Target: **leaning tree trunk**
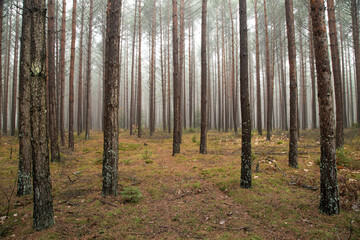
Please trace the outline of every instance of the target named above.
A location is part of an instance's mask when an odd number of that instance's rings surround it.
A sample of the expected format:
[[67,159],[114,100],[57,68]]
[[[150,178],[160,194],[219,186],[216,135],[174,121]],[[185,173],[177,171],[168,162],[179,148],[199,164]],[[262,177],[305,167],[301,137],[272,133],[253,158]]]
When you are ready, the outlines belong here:
[[252,184],[251,178],[251,167],[252,163],[251,154],[251,123],[249,91],[248,70],[248,56],[247,19],[247,15],[246,0],[239,0],[240,24],[240,80],[241,84],[240,88],[241,94],[241,106],[242,128],[242,145],[241,168],[241,182],[240,184],[241,188],[251,188]]
[[17,196],[21,196],[31,194],[32,190],[31,173],[32,150],[31,147],[30,110],[30,78],[31,74],[30,67],[30,60],[31,38],[30,34],[31,30],[31,14],[29,10],[32,4],[31,0],[24,0],[23,3],[22,26],[20,54],[19,81],[19,156],[19,163],[17,192]]
[[46,7],[45,0],[32,0],[30,8],[31,20],[31,48],[30,52],[31,58],[29,67],[30,77],[30,116],[31,138],[33,169],[33,188],[34,210],[33,212],[34,228],[39,231],[51,227],[54,223],[53,202],[51,194],[51,180],[49,164],[49,154],[47,141],[46,88],[46,48],[45,35]]
[[321,146],[320,173],[321,196],[319,208],[321,212],[328,215],[339,214],[340,210],[339,199],[339,195],[337,181],[337,173],[334,134],[334,118],[333,95],[331,83],[331,75],[326,28],[325,21],[325,11],[324,0],[311,0],[311,13],[313,29],[317,76],[318,88],[319,106]]
[[289,166],[296,168],[298,168],[298,162],[297,158],[298,150],[298,136],[297,132],[298,128],[298,110],[297,112],[298,104],[297,80],[296,59],[295,31],[294,27],[293,0],[285,0],[286,18],[287,31],[288,45],[288,51],[290,71],[290,129],[289,152]]
[[108,5],[106,33],[105,64],[105,77],[104,116],[104,143],[103,166],[102,172],[103,176],[103,180],[102,195],[117,195],[118,177],[118,170],[119,146],[118,142],[119,118],[118,114],[119,108],[119,85],[120,81],[119,68],[119,46],[120,40],[119,29],[121,13],[121,0],[108,0]]
[[206,60],[207,55],[206,42],[207,26],[206,22],[207,20],[206,15],[207,17],[207,0],[202,0],[202,9],[201,32],[201,128],[200,149],[200,153],[205,154],[207,153],[207,58]]

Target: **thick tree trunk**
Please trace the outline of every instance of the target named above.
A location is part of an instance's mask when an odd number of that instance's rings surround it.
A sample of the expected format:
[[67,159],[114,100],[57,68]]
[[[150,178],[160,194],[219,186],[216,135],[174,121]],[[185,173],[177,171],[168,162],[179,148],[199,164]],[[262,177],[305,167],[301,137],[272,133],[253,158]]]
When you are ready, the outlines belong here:
[[[30,67],[31,31],[31,16],[30,9],[32,2],[31,0],[24,0],[23,3],[22,26],[21,41],[20,56],[19,79],[19,155],[19,166],[18,175],[17,196],[21,196],[31,194],[32,190],[31,172],[32,160],[31,138],[30,115],[30,78],[31,74]],[[0,7],[2,7],[3,0],[2,2],[1,0]]]
[[242,127],[242,145],[241,168],[241,182],[240,184],[241,188],[251,188],[252,184],[252,178],[251,167],[252,163],[251,154],[251,128],[250,105],[249,94],[248,71],[248,45],[247,30],[248,32],[247,23],[247,15],[246,0],[239,0],[240,24],[240,78],[241,86],[240,84],[241,98],[241,105]]
[[137,89],[138,87],[137,98],[137,117],[138,133],[138,137],[140,138],[142,134],[142,121],[141,117],[142,99],[142,87],[141,64],[141,60],[142,62],[141,55],[141,0],[139,0],[139,37],[138,62],[138,82]]
[[[0,139],[1,137],[1,129],[2,125],[1,123],[2,105],[2,93],[3,89],[2,83],[3,79],[2,72],[2,41],[0,41]],[[3,9],[4,1],[0,1],[0,39],[2,39],[3,33]],[[19,127],[20,129],[20,126]]]
[[108,0],[107,15],[105,62],[105,78],[104,115],[104,143],[103,166],[102,170],[103,180],[102,195],[117,195],[118,177],[118,169],[119,147],[118,145],[119,119],[118,113],[119,109],[119,85],[120,81],[119,70],[119,52],[120,34],[119,36],[120,28],[119,29],[121,13],[121,0]]
[[356,0],[351,0],[351,7],[352,25],[353,41],[355,53],[356,76],[357,90],[357,122],[360,123],[360,61],[359,32],[358,11],[358,4]]
[[207,30],[207,23],[206,25],[207,17],[207,0],[202,0],[202,7],[201,30],[201,128],[200,149],[200,153],[205,154],[207,153],[207,58],[206,38]]
[[325,11],[324,0],[311,0],[311,12],[313,29],[317,76],[318,88],[319,106],[321,146],[320,173],[321,196],[319,208],[321,212],[328,215],[339,214],[340,210],[339,199],[339,195],[337,181],[337,173],[334,134],[334,117],[333,96],[331,84],[331,74],[328,47],[325,19]]
[[50,144],[51,154],[51,161],[56,162],[60,161],[60,153],[58,139],[58,131],[56,121],[56,95],[55,91],[56,87],[55,76],[56,72],[55,71],[55,18],[54,20],[55,14],[55,4],[54,0],[49,0],[48,3],[48,75],[49,109],[49,122],[52,123],[49,127]]
[[71,47],[70,67],[69,84],[69,148],[72,152],[74,149],[74,78],[75,56],[75,52],[76,30],[76,14],[77,0],[73,0],[72,21],[72,26]]
[[77,123],[77,134],[78,136],[82,133],[83,129],[83,108],[82,110],[83,101],[82,103],[83,97],[83,45],[84,25],[84,8],[85,10],[84,0],[82,0],[81,21],[80,25],[82,26],[80,28],[79,57],[78,80],[78,111],[77,116],[78,114]]
[[297,158],[298,150],[298,136],[297,132],[298,126],[298,110],[297,112],[298,104],[297,76],[296,63],[296,56],[295,33],[294,25],[293,4],[293,0],[285,0],[286,18],[287,31],[288,43],[288,52],[290,71],[290,129],[289,152],[289,166],[296,168],[298,168],[298,162]]
[[[18,60],[19,44],[19,14],[16,14],[16,18],[15,31],[16,29],[15,38],[14,58],[13,73],[13,78],[12,97],[11,117],[11,136],[15,136],[16,120],[16,115],[17,95],[17,91],[18,71],[18,64],[19,58]],[[16,2],[19,3],[19,1]]]
[[61,84],[60,105],[60,125],[61,145],[65,147],[65,104],[64,100],[65,96],[65,45],[66,37],[65,39],[66,23],[66,0],[63,0],[62,15],[61,33],[60,48],[60,80]]
[[30,77],[30,116],[31,138],[33,169],[33,189],[34,209],[33,213],[34,227],[37,231],[51,227],[54,223],[53,203],[51,193],[51,180],[49,164],[49,153],[47,141],[46,88],[46,46],[45,35],[46,7],[45,0],[32,0],[30,8],[31,20],[31,58],[29,67]]
[[341,72],[340,57],[338,43],[336,21],[334,0],[327,0],[328,21],[329,27],[330,44],[331,52],[332,64],[334,83],[335,96],[336,112],[336,148],[341,148],[344,144],[344,140],[343,105],[343,89],[341,77]]
[[262,118],[261,99],[261,95],[260,76],[260,70],[259,43],[258,23],[257,4],[257,0],[255,0],[255,23],[256,43],[256,74],[257,94],[257,128],[259,135],[262,135]]
[[177,34],[178,29],[177,4],[177,0],[172,0],[173,12],[173,68],[174,66],[173,75],[173,103],[174,119],[173,142],[173,156],[180,153],[181,133],[181,97],[181,93],[180,89],[181,85],[179,70],[178,42],[178,32]]
[[90,138],[91,110],[91,97],[90,99],[91,91],[91,67],[92,42],[93,12],[93,0],[90,0],[89,24],[89,30],[87,54],[87,64],[86,85],[86,105],[85,126],[85,140],[87,140]]

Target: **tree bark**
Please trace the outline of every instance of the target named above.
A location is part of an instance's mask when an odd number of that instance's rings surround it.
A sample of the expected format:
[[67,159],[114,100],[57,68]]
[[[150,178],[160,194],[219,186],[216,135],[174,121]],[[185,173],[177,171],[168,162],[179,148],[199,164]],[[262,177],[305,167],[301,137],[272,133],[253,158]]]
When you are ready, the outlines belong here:
[[309,30],[309,52],[310,70],[311,76],[312,96],[312,128],[314,128],[314,130],[317,126],[317,119],[316,100],[316,80],[315,76],[314,49],[313,37],[312,30],[311,10],[309,7],[309,16],[308,20]]
[[29,69],[30,75],[30,116],[31,138],[33,169],[33,189],[34,209],[33,213],[34,227],[37,231],[49,228],[54,225],[53,203],[51,193],[51,180],[49,164],[49,154],[47,140],[46,89],[46,46],[45,35],[46,9],[45,0],[32,0],[30,8],[31,20],[31,56]]
[[267,140],[269,141],[271,140],[272,120],[272,108],[271,100],[272,102],[271,83],[270,60],[269,43],[268,30],[268,26],[266,8],[266,1],[264,0],[264,10],[265,28],[265,32],[266,40],[265,38],[266,50],[266,73],[267,93]]
[[61,33],[60,48],[60,80],[61,84],[60,109],[60,125],[61,145],[65,147],[65,104],[64,100],[65,96],[65,45],[66,37],[65,39],[66,23],[66,0],[63,0],[62,15]]
[[84,11],[85,7],[84,0],[82,0],[81,21],[80,25],[82,26],[80,28],[79,57],[78,80],[78,109],[77,130],[77,134],[78,136],[82,133],[83,129],[83,111],[82,107],[83,103],[82,104],[83,96],[83,47],[84,19]]
[[337,181],[337,173],[334,134],[334,119],[333,94],[331,84],[331,74],[328,47],[325,19],[325,11],[324,0],[311,0],[311,13],[313,29],[317,76],[319,104],[321,147],[320,172],[320,177],[321,195],[319,208],[322,213],[329,215],[339,214],[340,210],[339,199],[339,195]]
[[149,113],[150,119],[150,136],[152,136],[155,130],[155,48],[156,24],[156,0],[154,0],[153,12],[152,29],[151,53],[150,74],[150,102],[149,100],[150,108],[150,115]]
[[85,126],[85,140],[88,140],[90,137],[90,132],[91,104],[90,99],[91,91],[91,66],[92,42],[93,12],[93,0],[90,0],[89,24],[89,30],[87,56],[87,64],[86,85],[86,105]]
[[234,131],[236,136],[238,134],[237,123],[237,105],[236,96],[235,77],[235,55],[234,38],[234,25],[233,20],[232,9],[230,0],[229,1],[230,20],[231,22],[231,76],[232,96],[233,113],[233,117]]
[[[2,69],[2,41],[0,41],[0,139],[1,137],[1,129],[2,125],[1,123],[2,105],[2,94],[3,88],[2,84],[3,80]],[[0,1],[0,39],[2,39],[3,33],[3,9],[4,1]]]
[[256,74],[257,94],[257,128],[259,135],[262,135],[262,123],[261,96],[260,76],[260,70],[259,43],[258,21],[257,6],[257,0],[255,0],[255,24],[256,44]]
[[358,11],[358,4],[356,0],[351,0],[351,7],[352,25],[353,41],[355,53],[356,76],[357,90],[357,122],[360,123],[360,61],[359,32]]
[[289,152],[289,166],[296,168],[298,168],[298,162],[297,158],[298,152],[298,133],[297,135],[298,123],[297,117],[298,111],[297,112],[298,102],[297,78],[296,61],[296,55],[295,34],[294,25],[293,4],[293,0],[285,0],[286,20],[287,29],[288,45],[288,52],[290,71],[290,129]]
[[142,59],[141,58],[141,0],[139,0],[139,37],[138,62],[138,84],[137,89],[138,87],[137,100],[137,117],[138,133],[138,137],[141,138],[142,132],[142,128],[141,124],[142,120],[141,118],[142,96],[142,88],[141,64]]
[[200,149],[200,153],[205,154],[207,153],[207,58],[206,38],[207,30],[207,0],[202,0],[202,6],[201,29],[201,128]]
[[134,69],[135,59],[135,50],[136,32],[137,12],[137,0],[135,2],[134,25],[133,32],[132,56],[132,60],[131,73],[131,91],[130,110],[130,135],[133,135],[133,126],[135,119],[135,100],[134,81],[135,73]]

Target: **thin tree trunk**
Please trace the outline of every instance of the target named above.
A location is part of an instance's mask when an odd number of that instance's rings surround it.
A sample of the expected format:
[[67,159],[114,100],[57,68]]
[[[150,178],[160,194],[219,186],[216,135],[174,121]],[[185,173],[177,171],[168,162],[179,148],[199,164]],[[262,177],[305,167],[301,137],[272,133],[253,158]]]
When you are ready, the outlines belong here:
[[156,28],[155,23],[156,25],[156,0],[154,0],[153,12],[152,31],[151,51],[150,76],[150,102],[149,100],[150,108],[150,136],[152,136],[155,130],[155,44]]
[[314,50],[312,29],[311,10],[309,7],[309,16],[308,20],[309,30],[309,51],[310,71],[311,75],[312,95],[312,128],[314,128],[314,130],[317,126],[317,119],[316,100],[316,82],[315,75]]
[[135,73],[134,71],[135,53],[135,49],[136,33],[137,13],[137,0],[135,2],[134,25],[133,32],[132,56],[132,60],[131,73],[131,91],[130,110],[130,135],[133,135],[133,127],[135,119],[135,100],[134,81],[135,81],[134,78]]
[[141,71],[141,60],[142,62],[141,55],[141,0],[139,0],[139,47],[138,52],[139,50],[138,63],[138,84],[137,89],[138,87],[137,100],[137,117],[138,133],[138,137],[141,138],[142,132],[142,128],[141,124],[142,120],[141,118],[142,96]]
[[260,76],[260,70],[259,43],[258,23],[257,4],[257,0],[255,0],[255,23],[256,43],[256,70],[257,98],[257,128],[259,135],[262,135],[262,118],[261,99],[261,95]]
[[[185,102],[183,102],[182,98],[185,93],[185,89],[183,89],[184,66],[185,60],[185,25],[184,0],[180,0],[180,24],[179,29],[180,27],[179,52],[180,50],[179,56],[180,54],[179,63],[179,84],[178,88],[175,89],[180,92],[179,109],[179,113],[180,119],[178,123],[179,124],[180,138],[180,144],[182,141],[182,130],[185,125],[184,126],[186,116],[185,113]],[[184,109],[183,107],[182,105],[184,105]]]
[[358,4],[356,0],[351,0],[351,8],[352,24],[353,42],[355,53],[355,59],[356,75],[357,91],[357,122],[360,123],[360,61],[359,32],[358,11]]
[[329,215],[339,214],[340,211],[339,196],[337,181],[337,173],[334,134],[334,117],[333,96],[331,84],[331,75],[326,28],[325,21],[325,11],[324,0],[312,0],[310,1],[313,30],[317,75],[319,104],[321,147],[320,170],[320,177],[321,195],[319,208],[322,213]]
[[162,5],[160,0],[160,2],[160,54],[161,68],[161,72],[162,92],[162,118],[163,132],[166,132],[166,62],[164,65],[164,61],[163,52],[164,52],[163,45],[163,33],[162,24],[161,5]]
[[288,43],[288,52],[290,71],[290,129],[289,152],[289,166],[296,168],[298,168],[298,161],[297,157],[298,153],[298,133],[297,135],[298,123],[297,117],[298,111],[297,112],[298,102],[297,78],[296,61],[296,55],[295,34],[294,25],[293,4],[293,0],[285,0],[286,18],[287,31]]
[[91,92],[91,68],[92,40],[93,10],[93,0],[90,0],[89,24],[88,48],[87,51],[88,51],[87,60],[87,64],[86,85],[86,105],[85,126],[85,140],[88,140],[90,137],[90,132],[91,104],[90,100],[91,100],[90,96]]
[[300,61],[301,63],[300,68],[301,84],[302,102],[302,129],[306,129],[307,127],[307,110],[306,91],[306,81],[305,72],[306,72],[304,60],[303,43],[303,41],[302,32],[299,32],[300,38]]
[[206,25],[207,17],[207,0],[202,0],[202,9],[201,32],[201,128],[200,149],[200,153],[205,154],[207,153],[207,58],[206,38],[207,30],[207,23]]
[[232,90],[233,118],[234,130],[236,136],[238,134],[237,123],[237,104],[236,99],[235,77],[235,58],[234,35],[234,27],[232,9],[230,0],[229,1],[230,20],[231,22],[231,40],[232,38],[231,45],[231,55],[232,53],[231,60],[231,82]]
[[65,95],[65,45],[66,17],[66,0],[63,0],[62,15],[61,35],[60,46],[60,79],[61,83],[60,110],[60,125],[61,145],[64,146],[65,144],[65,105],[64,101]]
[[83,31],[84,25],[84,8],[85,10],[84,0],[82,0],[81,22],[80,34],[79,53],[79,59],[78,78],[78,110],[77,129],[77,134],[78,136],[82,133],[83,129],[83,117],[82,110],[83,112],[82,106],[83,94],[82,96],[83,91],[83,87],[82,89],[83,83],[83,37],[84,29]]
[[[170,13],[168,13],[168,32],[167,41],[168,39],[167,55],[168,65],[167,63],[168,71],[168,89],[167,87],[168,93],[168,133],[171,133],[171,94],[170,90],[171,82],[171,78],[170,61]],[[169,1],[169,6],[170,4],[170,0]]]
[[266,46],[266,73],[267,93],[267,140],[270,141],[271,139],[272,120],[272,116],[271,101],[272,100],[271,95],[272,95],[271,90],[271,85],[270,60],[269,43],[268,30],[268,26],[266,8],[266,1],[264,0],[264,9],[265,29],[265,34],[266,38],[265,42]]

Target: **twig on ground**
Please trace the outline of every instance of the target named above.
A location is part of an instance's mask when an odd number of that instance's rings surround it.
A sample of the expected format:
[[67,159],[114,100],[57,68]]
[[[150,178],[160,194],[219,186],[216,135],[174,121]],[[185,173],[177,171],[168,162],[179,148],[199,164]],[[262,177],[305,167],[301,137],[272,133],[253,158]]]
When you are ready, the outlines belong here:
[[107,204],[114,207],[120,207],[112,203],[105,201],[101,199],[98,199],[99,201],[105,204]]
[[276,167],[280,170],[284,177],[288,177],[286,175],[282,170],[273,160],[269,159],[266,160],[268,160],[274,164],[275,166]]

